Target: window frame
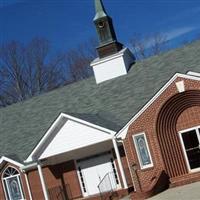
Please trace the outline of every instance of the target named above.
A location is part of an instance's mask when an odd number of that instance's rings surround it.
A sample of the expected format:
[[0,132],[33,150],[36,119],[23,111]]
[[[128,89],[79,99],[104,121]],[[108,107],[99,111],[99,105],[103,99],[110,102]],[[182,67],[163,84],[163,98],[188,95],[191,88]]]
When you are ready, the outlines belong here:
[[[149,147],[149,146],[145,132],[143,132],[136,134],[132,135],[132,140],[133,138],[134,145],[136,152],[137,156],[140,166],[141,169],[145,169],[150,168],[154,166],[151,154]],[[150,163],[151,164],[143,165],[140,154],[137,143],[136,138],[137,136],[141,136],[142,135],[144,136],[144,140],[146,145],[147,151],[150,159]]]
[[[11,178],[15,178],[15,177],[17,178],[17,182],[19,187],[21,196],[22,198],[19,200],[25,200],[24,191],[23,193],[23,188],[22,184],[21,175],[19,171],[19,170],[12,166],[7,166],[3,172],[1,178],[2,183],[4,192],[6,199],[7,200],[9,200],[11,196],[9,195],[11,195],[9,191],[8,181],[7,180]],[[11,175],[8,177],[4,177],[6,170],[8,170],[8,168],[11,168],[17,171],[18,174]]]
[[200,167],[193,169],[191,169],[188,157],[187,156],[186,150],[185,147],[182,136],[182,134],[186,133],[190,131],[195,130],[199,143],[200,145],[200,133],[199,128],[200,130],[200,125],[196,126],[190,128],[184,129],[178,132],[179,137],[181,145],[181,146],[184,156],[186,163],[187,168],[189,173],[197,172],[200,171]]

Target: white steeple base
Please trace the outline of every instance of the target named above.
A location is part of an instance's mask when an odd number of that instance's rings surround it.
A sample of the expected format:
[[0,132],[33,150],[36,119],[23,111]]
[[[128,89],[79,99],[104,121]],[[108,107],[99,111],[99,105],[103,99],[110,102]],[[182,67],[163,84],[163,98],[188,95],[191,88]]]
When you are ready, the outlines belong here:
[[128,48],[125,48],[123,49],[117,53],[110,56],[108,56],[104,58],[98,58],[93,61],[90,65],[93,69],[96,81],[97,85],[98,84],[107,80],[108,80],[124,75],[126,75],[130,66],[130,65],[134,63],[134,57],[133,55]]

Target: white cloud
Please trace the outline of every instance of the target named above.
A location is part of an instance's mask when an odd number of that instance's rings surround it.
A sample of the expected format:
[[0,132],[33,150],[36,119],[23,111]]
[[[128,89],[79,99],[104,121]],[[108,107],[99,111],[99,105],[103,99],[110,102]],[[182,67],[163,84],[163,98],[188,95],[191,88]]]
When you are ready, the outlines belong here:
[[[161,42],[162,40],[162,39],[166,41],[169,41],[176,38],[188,33],[189,33],[195,30],[199,29],[199,27],[179,27],[181,28],[177,28],[164,32],[162,32],[158,33],[158,37],[160,36],[161,38]],[[155,44],[155,35],[152,35],[152,37],[147,37],[146,41],[144,38],[143,43],[144,45],[146,49],[147,49],[151,47]]]
[[[197,27],[179,27],[181,28],[176,28],[165,32],[161,32],[161,37],[163,36],[166,41],[169,41],[176,38],[188,33],[189,33],[199,28]],[[153,37],[151,38],[150,38],[146,44],[146,48],[147,48],[153,45],[155,40],[155,38]]]
[[164,33],[163,33],[168,41],[178,37],[185,34],[193,31],[199,28],[195,27],[180,27],[182,28],[177,28]]

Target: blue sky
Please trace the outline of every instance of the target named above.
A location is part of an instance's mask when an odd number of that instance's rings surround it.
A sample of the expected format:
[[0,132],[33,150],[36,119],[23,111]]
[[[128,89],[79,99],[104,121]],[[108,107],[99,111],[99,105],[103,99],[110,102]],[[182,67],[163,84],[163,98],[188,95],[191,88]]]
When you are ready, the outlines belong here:
[[[51,41],[52,45],[55,50],[66,50],[76,46],[92,37],[96,37],[95,27],[94,26],[92,20],[94,16],[94,0],[0,0],[0,43],[9,41],[10,40],[17,40],[26,43],[32,38],[36,36],[44,37]],[[163,32],[169,40],[172,40],[175,45],[180,42],[191,38],[199,34],[200,35],[200,0],[103,0],[104,4],[109,15],[113,18],[114,24],[119,41],[128,45],[128,41],[135,32],[148,35],[155,32]]]

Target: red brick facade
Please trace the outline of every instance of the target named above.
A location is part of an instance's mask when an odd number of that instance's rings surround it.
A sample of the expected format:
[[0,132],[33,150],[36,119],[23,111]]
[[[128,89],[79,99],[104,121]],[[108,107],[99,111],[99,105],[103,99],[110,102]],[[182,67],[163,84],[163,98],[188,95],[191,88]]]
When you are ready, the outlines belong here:
[[[62,200],[65,196],[68,199],[74,199],[81,198],[83,197],[76,169],[75,161],[72,160],[70,161],[55,165],[43,167],[42,170],[46,185],[48,189],[49,196],[51,200],[58,199]],[[37,168],[36,169],[26,172],[27,174],[28,179],[32,196],[33,199],[39,200],[43,200],[45,198],[44,197],[38,171]],[[123,149],[122,145],[120,148],[120,153],[124,169],[127,177],[128,183],[130,187],[132,186],[132,182],[129,177],[130,177],[130,172],[128,171],[128,167],[126,158]],[[21,173],[18,167],[14,166],[14,167],[19,170],[21,177],[24,194],[27,200],[29,200],[29,196],[27,186],[25,180],[25,174]],[[5,199],[2,184],[0,184],[0,199]],[[120,175],[118,166],[116,158],[115,157],[115,162],[117,167],[118,175],[119,173],[120,182],[122,183],[121,175]],[[117,196],[127,194],[127,191],[122,191],[117,192]],[[6,167],[9,166],[13,166],[8,164],[4,166],[4,168],[0,171],[3,172]],[[97,196],[98,197],[93,197],[96,199],[100,198]]]
[[[195,173],[188,176],[188,172],[185,161],[178,134],[178,131],[200,125],[200,113],[199,115],[200,105],[200,85],[199,81],[190,80],[181,78],[177,78],[135,121],[131,124],[124,142],[127,154],[127,156],[130,166],[136,166],[131,171],[134,180],[133,180],[137,193],[143,193],[144,195],[153,189],[162,171],[164,171],[169,178],[170,182],[174,184],[182,181],[183,184],[192,180],[200,180],[200,173]],[[153,162],[153,167],[141,170],[134,145],[132,135],[144,132],[146,136]],[[186,92],[179,93],[176,87],[175,82],[179,81],[184,80]]]
[[[67,162],[51,166],[49,166],[42,168],[44,177],[50,198],[50,199],[54,199],[59,196],[61,200],[64,195],[69,199],[73,199],[82,197],[82,193],[80,187],[75,165],[74,161],[69,161]],[[28,173],[29,181],[32,193],[33,199],[44,199],[43,193],[37,169],[36,169],[34,170],[33,170]]]
[[27,200],[31,199],[29,197],[28,190],[25,178],[25,176],[20,170],[18,166],[8,163],[7,162],[1,170],[0,173],[1,180],[0,185],[0,198],[1,200],[6,199],[4,191],[3,186],[2,178],[4,170],[8,167],[12,167],[16,169],[17,169],[18,173],[19,172],[22,184],[23,195],[25,196],[26,200]]

